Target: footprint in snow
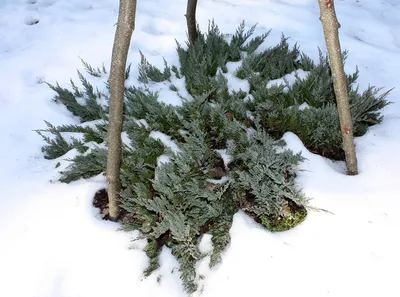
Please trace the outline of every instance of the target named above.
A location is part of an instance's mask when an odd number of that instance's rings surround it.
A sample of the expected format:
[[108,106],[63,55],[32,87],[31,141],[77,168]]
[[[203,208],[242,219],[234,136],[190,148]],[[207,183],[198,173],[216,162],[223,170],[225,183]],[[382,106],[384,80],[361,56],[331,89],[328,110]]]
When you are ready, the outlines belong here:
[[151,24],[148,24],[141,27],[142,31],[150,35],[158,36],[164,34],[158,30]]
[[29,5],[33,5],[38,4],[43,7],[47,7],[52,5],[57,1],[55,0],[41,0],[40,2],[37,0],[26,0],[26,3]]
[[38,24],[40,20],[36,18],[32,17],[27,17],[24,22],[26,25],[30,25],[29,26]]

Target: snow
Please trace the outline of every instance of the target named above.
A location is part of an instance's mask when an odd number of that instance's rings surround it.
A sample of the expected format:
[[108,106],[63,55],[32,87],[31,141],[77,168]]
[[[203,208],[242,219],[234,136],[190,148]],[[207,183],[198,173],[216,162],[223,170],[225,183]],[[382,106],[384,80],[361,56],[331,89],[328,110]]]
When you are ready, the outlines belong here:
[[249,92],[250,86],[248,81],[237,78],[236,75],[237,70],[241,64],[240,60],[239,62],[228,62],[226,66],[228,71],[225,75],[222,71],[223,70],[219,70],[219,73],[222,73],[228,80],[228,87],[230,91],[229,92],[243,90],[241,91]]
[[[65,108],[52,102],[53,93],[43,81],[68,87],[70,77],[77,82],[76,69],[83,71],[80,58],[94,66],[109,65],[119,1],[103,0],[0,0],[0,165],[0,289],[0,295],[10,297],[30,297],[175,296],[186,296],[182,290],[176,261],[167,248],[162,251],[160,270],[145,280],[141,274],[148,261],[142,249],[144,244],[135,232],[127,233],[118,230],[118,224],[99,220],[91,204],[94,193],[105,186],[104,178],[100,177],[67,185],[48,181],[57,179],[57,160],[49,161],[44,159],[40,149],[44,142],[33,130],[45,128],[44,119],[55,125],[77,123]],[[398,70],[400,66],[400,4],[394,0],[368,1],[336,1],[342,48],[349,50],[346,68],[350,73],[358,64],[360,91],[370,84],[389,88],[396,87],[387,99],[394,102],[384,110],[385,120],[381,125],[372,127],[366,135],[356,140],[360,174],[356,176],[345,176],[343,163],[335,163],[308,152],[293,133],[285,133],[284,138],[293,152],[301,151],[307,160],[301,164],[302,171],[298,174],[297,183],[311,199],[312,206],[332,212],[312,211],[301,225],[286,232],[272,234],[262,228],[241,212],[236,213],[231,231],[232,241],[224,255],[222,264],[210,271],[200,262],[198,271],[205,275],[200,293],[203,297],[226,296],[375,296],[400,296],[398,283],[400,210],[398,172],[400,165],[400,119]],[[244,18],[249,27],[258,22],[255,34],[261,34],[273,28],[264,46],[275,45],[283,33],[314,59],[318,60],[318,47],[325,49],[317,0],[202,0],[197,10],[200,27],[204,32],[213,17],[223,33],[233,33]],[[136,84],[141,50],[151,64],[163,68],[163,56],[171,66],[177,63],[175,39],[183,45],[186,37],[184,16],[186,0],[149,0],[138,2],[136,28],[133,36],[129,59],[132,64],[131,83]],[[163,100],[176,105],[176,95],[164,88],[159,90]],[[181,80],[173,82],[185,96]],[[242,81],[230,88],[246,88]],[[95,86],[103,87],[104,77]],[[234,71],[238,65],[231,64],[229,69]],[[209,238],[202,245],[206,251]]]
[[151,131],[149,137],[162,142],[164,146],[169,148],[170,149],[175,153],[181,152],[180,151],[180,150],[176,143],[173,142],[170,136],[167,135],[159,131]]
[[288,87],[292,86],[295,82],[297,78],[299,79],[303,79],[307,78],[308,74],[309,73],[305,71],[300,69],[298,70],[296,70],[291,73],[287,74],[281,78],[273,80],[270,80],[267,84],[267,88],[270,88],[274,86],[277,87],[281,85],[288,86]]
[[228,164],[229,164],[232,158],[227,152],[227,149],[217,149],[219,150],[215,150],[220,156],[223,161],[225,168],[228,168]]

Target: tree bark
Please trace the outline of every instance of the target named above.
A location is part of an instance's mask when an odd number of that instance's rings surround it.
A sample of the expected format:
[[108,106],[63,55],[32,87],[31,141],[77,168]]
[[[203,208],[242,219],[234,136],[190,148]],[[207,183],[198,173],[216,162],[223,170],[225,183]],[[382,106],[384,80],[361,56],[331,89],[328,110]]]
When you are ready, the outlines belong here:
[[197,0],[188,0],[187,5],[186,17],[187,23],[188,33],[190,45],[193,46],[197,38],[197,31],[196,16]]
[[334,6],[334,0],[318,0],[320,8],[320,19],[322,23],[332,73],[334,89],[336,97],[339,119],[343,142],[343,149],[345,153],[347,169],[348,175],[356,175],[358,172],[357,165],[357,161],[354,142],[352,123],[348,93],[349,94],[347,77],[344,71],[343,60],[338,31],[340,27],[336,14]]
[[124,88],[126,63],[132,34],[135,26],[136,0],[120,0],[119,12],[112,54],[110,74],[109,80],[110,92],[109,124],[108,129],[108,145],[107,168],[108,198],[109,196],[109,215],[111,220],[117,220],[119,215],[119,194],[121,189],[120,176],[120,172],[122,145],[121,137],[123,118]]

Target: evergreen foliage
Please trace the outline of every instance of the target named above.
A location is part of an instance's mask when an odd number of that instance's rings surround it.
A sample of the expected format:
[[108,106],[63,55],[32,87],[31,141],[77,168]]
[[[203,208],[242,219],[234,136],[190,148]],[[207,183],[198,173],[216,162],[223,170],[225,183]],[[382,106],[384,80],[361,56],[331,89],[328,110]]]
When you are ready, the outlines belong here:
[[248,45],[244,47],[244,44],[254,32],[254,25],[249,31],[245,32],[245,25],[243,21],[229,43],[220,32],[216,24],[213,21],[209,24],[208,33],[203,35],[200,31],[193,47],[189,47],[185,49],[177,42],[178,49],[177,49],[181,66],[181,74],[185,77],[186,87],[190,94],[194,96],[199,96],[214,89],[216,84],[216,75],[219,68],[225,73],[227,72],[226,63],[230,61],[239,61],[241,58],[241,53],[247,51],[251,53],[255,50],[258,45],[262,43],[267,36],[267,34],[249,41]]
[[133,87],[129,87],[126,91],[127,100],[125,106],[125,112],[126,116],[136,119],[143,119],[152,124],[153,129],[169,135],[178,136],[176,128],[180,126],[180,120],[174,107],[172,106],[158,101],[158,94],[147,89],[145,90]]
[[[256,73],[263,80],[271,80],[279,78],[299,68],[300,64],[299,57],[299,51],[296,45],[293,49],[290,49],[286,38],[282,36],[281,43],[275,46],[276,47],[269,48],[259,54],[253,53],[246,56],[242,63],[242,65],[237,71],[239,74],[239,78],[246,78]],[[253,88],[256,86],[252,85],[250,86]]]
[[[47,144],[42,147],[42,151],[46,159],[55,159],[65,154],[69,151],[76,148],[79,153],[84,153],[88,149],[83,142],[75,138],[71,137],[71,142],[67,142],[60,132],[64,132],[49,123],[50,122],[44,121],[49,128],[45,130],[35,130],[44,140]],[[67,132],[79,132],[86,131],[83,129],[79,129],[79,127],[73,127],[72,131]],[[42,134],[48,132],[54,135],[56,138],[52,139],[44,134]]]
[[[221,34],[215,23],[211,22],[206,34],[199,32],[197,42],[191,47],[176,46],[181,65],[169,67],[166,62],[162,71],[149,63],[143,55],[139,67],[139,81],[144,85],[126,87],[123,130],[130,142],[124,143],[121,166],[121,206],[124,210],[121,222],[126,230],[139,230],[147,240],[145,251],[149,258],[149,265],[144,274],[149,275],[159,267],[158,257],[163,246],[169,247],[179,262],[182,282],[187,292],[194,292],[197,288],[196,262],[204,256],[199,250],[198,245],[202,235],[208,233],[212,235],[213,249],[210,253],[210,267],[220,262],[222,253],[230,241],[229,232],[234,214],[240,209],[271,231],[283,231],[294,227],[306,217],[306,198],[295,185],[296,170],[303,157],[285,149],[281,136],[288,131],[294,132],[310,150],[331,158],[343,159],[336,103],[328,59],[321,52],[319,63],[315,63],[296,46],[290,48],[284,36],[278,45],[256,52],[269,33],[251,39],[255,26],[246,31],[244,22],[230,39]],[[99,105],[99,99],[107,99],[107,95],[94,90],[87,79],[79,73],[82,90],[71,81],[72,91],[58,86],[49,85],[57,93],[55,101],[63,103],[82,122],[101,120],[96,126],[70,125],[55,127],[48,124],[49,130],[37,131],[47,143],[43,148],[46,158],[58,158],[75,147],[80,153],[71,162],[70,166],[62,172],[60,180],[67,183],[82,178],[88,178],[105,172],[106,160],[107,106]],[[370,126],[381,122],[380,110],[389,103],[385,100],[387,93],[380,94],[380,89],[371,86],[362,95],[354,85],[358,75],[357,71],[348,77],[355,136],[362,136]],[[192,98],[183,98],[181,106],[174,106],[158,101],[159,94],[147,88],[148,83],[168,82],[171,92],[179,91],[170,81],[172,72],[178,80],[184,78],[186,87]],[[241,66],[236,71],[236,76],[249,82],[250,90],[230,91],[228,86],[226,62],[242,60]],[[282,84],[266,87],[269,82],[300,69],[308,72],[305,78],[297,78],[292,85],[282,79]],[[171,137],[178,150],[173,152],[164,142],[151,137],[155,130]],[[90,76],[98,77],[108,72],[103,68],[94,68],[87,64],[83,65]],[[63,132],[82,133],[82,140],[65,141]],[[44,135],[44,131],[54,134],[54,139]],[[96,144],[95,148],[88,149],[88,143]],[[130,67],[125,74],[129,77]]]
[[[79,92],[74,84],[72,84],[74,91],[74,93],[67,89],[61,87],[58,83],[55,85],[48,84],[50,88],[54,90],[57,94],[53,100],[57,103],[62,103],[71,113],[79,118],[82,123],[84,122],[102,119],[104,112],[103,107],[98,103],[97,99],[100,94],[95,94],[93,87],[79,71],[78,72],[79,77],[85,89],[85,93]],[[76,98],[84,99],[85,104],[80,104]]]
[[88,63],[82,59],[81,60],[82,64],[84,67],[87,73],[94,77],[100,77],[103,75],[108,73],[104,64],[103,62],[101,69],[100,67],[95,68],[93,67]]
[[106,170],[107,156],[107,150],[103,148],[96,148],[98,149],[93,149],[89,152],[85,154],[79,155],[70,160],[71,164],[66,171],[59,172],[62,174],[60,180],[61,182],[68,183],[75,181],[82,178],[89,178],[100,174]]
[[[295,133],[309,150],[332,159],[344,160],[344,153],[341,147],[342,142],[333,84],[328,58],[320,52],[319,64],[315,64],[302,53],[300,60],[310,69],[306,78],[299,78],[291,85],[285,82],[280,85],[267,88],[266,84],[269,80],[262,80],[259,75],[251,72],[249,79],[251,90],[254,100],[246,104],[249,110],[260,116],[262,124],[270,134],[278,138],[288,131]],[[381,122],[380,110],[388,104],[385,99],[389,92],[379,94],[381,89],[370,86],[363,94],[358,94],[358,87],[353,86],[358,77],[358,70],[348,76],[349,94],[353,124],[354,136],[361,136],[365,134],[369,126],[377,124]],[[346,58],[346,51],[343,57]]]
[[167,80],[171,77],[171,70],[167,63],[165,59],[164,60],[164,71],[162,72],[156,67],[150,64],[141,52],[140,51],[141,58],[141,62],[139,65],[139,81],[143,83],[148,83],[149,81],[150,80],[154,82],[159,82]]
[[94,142],[98,144],[103,143],[106,138],[107,134],[107,128],[105,123],[104,122],[102,123],[94,124],[95,128],[92,128],[88,126],[68,125],[63,125],[56,128],[54,127],[52,128],[59,132],[66,132],[83,133],[83,141],[86,143],[90,142]]

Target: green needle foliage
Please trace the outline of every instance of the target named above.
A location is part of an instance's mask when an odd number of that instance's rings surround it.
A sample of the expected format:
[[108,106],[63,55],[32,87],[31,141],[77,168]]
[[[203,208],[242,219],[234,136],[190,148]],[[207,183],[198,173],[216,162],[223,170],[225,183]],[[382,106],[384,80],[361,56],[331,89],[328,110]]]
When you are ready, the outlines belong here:
[[[164,69],[160,70],[149,63],[143,55],[139,67],[139,80],[143,85],[127,87],[124,111],[124,140],[121,164],[121,179],[122,187],[120,204],[123,209],[121,222],[125,230],[139,230],[147,240],[145,251],[150,260],[144,275],[149,275],[159,267],[159,255],[162,247],[168,247],[179,262],[184,289],[189,293],[197,290],[196,262],[205,256],[210,256],[210,267],[220,262],[222,253],[230,242],[229,232],[234,214],[241,210],[270,231],[283,231],[294,227],[305,220],[307,199],[296,186],[295,178],[302,156],[286,149],[281,138],[286,131],[294,132],[311,151],[333,159],[343,159],[336,102],[328,58],[321,53],[319,62],[315,63],[295,46],[291,49],[285,36],[278,45],[267,47],[262,51],[256,51],[265,41],[269,32],[251,39],[255,26],[246,31],[244,22],[230,39],[221,34],[215,23],[211,21],[207,33],[200,33],[193,47],[176,46],[181,65],[169,67],[166,61]],[[108,107],[99,103],[108,101],[108,95],[98,92],[80,72],[81,89],[71,81],[72,90],[50,85],[56,93],[55,102],[64,104],[69,111],[80,119],[81,124],[55,127],[48,123],[48,129],[37,131],[46,141],[43,151],[48,159],[59,158],[72,149],[76,149],[78,153],[61,175],[60,181],[68,182],[105,173]],[[381,109],[389,103],[385,99],[388,93],[380,94],[381,89],[370,87],[360,94],[354,84],[358,75],[358,71],[348,77],[355,136],[366,134],[368,127],[382,122]],[[174,106],[160,102],[159,94],[148,89],[147,83],[169,85],[170,92],[182,98],[181,106]],[[249,90],[230,91],[228,87],[227,62],[242,62],[233,75],[248,82]],[[280,84],[269,87],[268,83],[300,69],[308,73],[303,78],[298,77],[290,84],[282,79]],[[213,250],[207,255],[203,255],[198,247],[202,234],[212,234]],[[183,79],[191,98],[183,98],[176,86],[171,83],[172,72],[177,80]],[[103,68],[94,68],[85,62],[84,67],[90,76],[100,77],[108,72]],[[169,137],[173,145],[155,138],[155,132]],[[66,132],[81,134],[81,140],[64,138]],[[125,74],[128,79],[130,67]]]
[[[61,132],[78,132],[80,133],[85,132],[89,132],[89,130],[78,126],[71,126],[71,128],[66,131],[62,128],[66,126],[58,127],[58,128],[45,121],[45,122],[49,129],[43,130],[35,130],[44,140],[47,144],[42,147],[42,151],[46,159],[54,159],[69,152],[70,150],[75,149],[80,153],[84,153],[88,149],[83,142],[71,136],[71,141],[69,142],[62,136]],[[55,136],[53,139],[42,133],[50,133]]]
[[165,67],[163,72],[162,72],[156,67],[150,64],[141,52],[140,51],[141,58],[141,62],[139,65],[139,81],[143,83],[149,83],[149,81],[157,82],[161,82],[167,80],[169,80],[171,76],[171,69],[169,68],[167,63],[165,59],[164,58],[164,63]]

